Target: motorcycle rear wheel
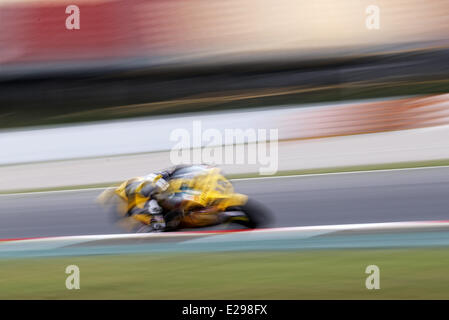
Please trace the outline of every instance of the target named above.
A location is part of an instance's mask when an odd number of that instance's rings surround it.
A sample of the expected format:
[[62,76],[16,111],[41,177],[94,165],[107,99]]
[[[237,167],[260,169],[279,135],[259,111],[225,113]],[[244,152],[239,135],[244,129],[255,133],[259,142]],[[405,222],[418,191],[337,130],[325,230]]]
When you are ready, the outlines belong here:
[[236,207],[229,208],[225,211],[233,211],[238,210],[244,212],[248,219],[249,220],[244,220],[234,221],[239,224],[251,229],[262,228],[266,228],[270,226],[273,221],[273,216],[269,209],[256,200],[249,198],[245,205],[235,208]]

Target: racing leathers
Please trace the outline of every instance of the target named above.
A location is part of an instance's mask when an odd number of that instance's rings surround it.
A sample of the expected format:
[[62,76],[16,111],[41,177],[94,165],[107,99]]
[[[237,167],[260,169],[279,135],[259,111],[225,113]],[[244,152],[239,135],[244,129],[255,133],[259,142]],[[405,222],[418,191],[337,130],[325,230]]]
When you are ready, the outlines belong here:
[[[181,166],[176,166],[166,170],[150,174],[146,176],[133,178],[126,181],[121,184],[116,191],[127,204],[126,215],[131,217],[140,222],[151,227],[154,230],[162,231],[176,226],[176,219],[179,215],[176,209],[176,202],[167,203],[167,199],[161,199],[161,195],[168,189],[168,182],[172,175]],[[158,202],[164,201],[168,210],[164,210]]]

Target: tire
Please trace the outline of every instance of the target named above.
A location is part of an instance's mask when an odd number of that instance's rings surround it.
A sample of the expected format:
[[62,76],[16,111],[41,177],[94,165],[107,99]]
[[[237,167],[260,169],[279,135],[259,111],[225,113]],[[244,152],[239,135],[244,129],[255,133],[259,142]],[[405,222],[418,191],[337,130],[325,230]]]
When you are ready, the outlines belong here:
[[273,216],[271,212],[263,205],[259,202],[250,198],[249,198],[246,204],[238,208],[245,213],[249,220],[247,221],[242,221],[238,223],[248,228],[252,229],[259,228],[266,228],[271,226],[273,222]]

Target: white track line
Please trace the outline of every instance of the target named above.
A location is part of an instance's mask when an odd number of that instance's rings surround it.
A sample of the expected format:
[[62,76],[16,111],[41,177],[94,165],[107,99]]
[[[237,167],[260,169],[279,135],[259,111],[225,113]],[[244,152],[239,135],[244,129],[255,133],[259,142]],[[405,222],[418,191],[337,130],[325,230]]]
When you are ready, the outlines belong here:
[[406,168],[399,168],[385,169],[369,170],[347,171],[335,172],[321,173],[301,174],[291,175],[269,176],[264,177],[242,178],[231,179],[229,180],[236,181],[256,180],[271,179],[295,178],[306,177],[322,176],[331,175],[339,175],[350,174],[369,173],[386,172],[397,171],[408,171],[417,170],[430,169],[449,168],[449,165],[443,165],[439,166],[416,167]]
[[[418,167],[406,168],[400,168],[386,169],[370,170],[348,171],[339,172],[319,173],[303,174],[289,175],[271,176],[267,176],[247,178],[241,178],[229,179],[232,181],[246,181],[257,180],[280,179],[297,178],[306,177],[310,177],[332,175],[358,174],[365,173],[391,172],[394,171],[410,171],[432,169],[449,168],[449,165],[443,165],[439,166]],[[99,191],[107,189],[107,187],[97,187],[93,188],[83,188],[62,190],[44,191],[28,192],[20,193],[0,194],[0,197],[30,195],[48,194],[57,193],[84,192],[82,191]]]
[[9,193],[4,194],[0,194],[0,197],[16,196],[27,195],[35,195],[50,194],[69,193],[73,192],[94,191],[99,191],[107,189],[107,187],[97,187],[93,188],[84,188],[72,189],[62,190],[42,191],[17,193],[13,193],[7,194]]

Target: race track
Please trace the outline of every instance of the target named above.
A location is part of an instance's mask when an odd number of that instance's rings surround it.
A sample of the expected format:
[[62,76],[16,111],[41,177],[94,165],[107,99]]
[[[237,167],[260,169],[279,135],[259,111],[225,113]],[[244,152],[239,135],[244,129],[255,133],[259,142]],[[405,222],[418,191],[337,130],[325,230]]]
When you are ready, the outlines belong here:
[[[382,222],[429,220],[449,220],[449,167],[431,168],[332,174],[286,177],[280,177],[240,180],[234,182],[237,191],[248,194],[264,204],[272,210],[275,216],[273,227]],[[0,196],[0,239],[8,238],[121,233],[124,231],[112,223],[104,211],[95,202],[95,198],[102,190],[81,190],[77,191],[6,195]]]

